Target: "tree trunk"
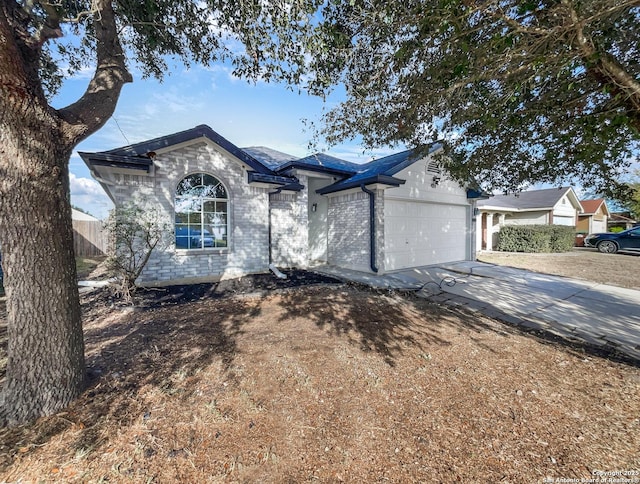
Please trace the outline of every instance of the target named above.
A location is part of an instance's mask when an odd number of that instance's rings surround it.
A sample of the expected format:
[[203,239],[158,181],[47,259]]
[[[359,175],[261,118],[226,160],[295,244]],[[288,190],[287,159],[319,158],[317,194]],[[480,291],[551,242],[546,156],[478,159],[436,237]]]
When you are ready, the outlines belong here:
[[56,113],[32,98],[19,110],[0,116],[0,245],[7,299],[8,355],[6,378],[3,393],[1,419],[11,425],[23,423],[40,416],[52,414],[67,406],[83,389],[85,377],[84,348],[73,245],[68,168],[68,162],[72,148],[63,144]]

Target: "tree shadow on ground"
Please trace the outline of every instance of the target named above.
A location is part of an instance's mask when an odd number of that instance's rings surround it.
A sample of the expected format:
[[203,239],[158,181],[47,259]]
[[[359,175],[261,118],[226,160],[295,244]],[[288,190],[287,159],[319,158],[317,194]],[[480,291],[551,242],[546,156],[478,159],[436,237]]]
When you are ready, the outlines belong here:
[[[404,293],[374,289],[356,284],[348,284],[342,289],[333,293],[329,298],[321,300],[314,296],[313,288],[283,295],[282,306],[284,310],[281,320],[303,318],[311,321],[319,328],[327,331],[331,334],[345,339],[365,352],[373,351],[379,353],[388,365],[395,366],[395,361],[407,347],[415,347],[424,350],[424,345],[447,345],[451,343],[443,338],[441,329],[445,326],[460,326],[460,317],[453,311],[417,298],[413,293]],[[465,318],[467,328],[478,330],[491,328],[479,318],[469,318],[467,314]],[[365,293],[367,297],[353,297],[356,293],[360,294]],[[406,304],[409,299],[415,304]]]
[[322,283],[338,283],[335,279],[294,270],[287,280],[280,280],[269,274],[262,274],[210,284],[185,285],[138,291],[132,306],[128,305],[114,297],[108,289],[98,290],[83,296],[83,315],[88,386],[85,392],[63,412],[20,427],[0,429],[0,471],[10,465],[17,454],[42,445],[69,429],[81,429],[77,440],[69,444],[77,451],[96,451],[104,443],[101,436],[108,426],[124,427],[145,416],[150,410],[134,397],[144,387],[148,386],[181,399],[200,383],[200,370],[214,364],[232,385],[235,378],[233,363],[238,351],[237,342],[246,323],[260,314],[260,299],[256,297],[242,297],[242,293],[254,295],[277,289]]

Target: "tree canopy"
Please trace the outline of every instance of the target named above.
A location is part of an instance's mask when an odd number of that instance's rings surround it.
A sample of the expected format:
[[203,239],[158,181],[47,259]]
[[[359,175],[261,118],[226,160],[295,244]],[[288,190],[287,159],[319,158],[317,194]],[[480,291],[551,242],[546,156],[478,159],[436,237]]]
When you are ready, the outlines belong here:
[[442,160],[454,175],[465,181],[472,177],[489,189],[515,190],[536,182],[561,183],[577,178],[583,185],[609,191],[638,154],[640,134],[640,0],[494,0],[480,1],[458,0],[353,0],[349,2],[329,1],[314,35],[310,90],[326,94],[336,83],[344,83],[348,98],[325,114],[319,133],[333,143],[361,136],[367,148],[396,143],[420,147],[441,138],[446,141],[448,157]]
[[626,191],[623,197],[621,197],[616,200],[624,209],[629,211],[632,217],[636,219],[640,219],[640,169],[636,169],[629,181],[625,183]]

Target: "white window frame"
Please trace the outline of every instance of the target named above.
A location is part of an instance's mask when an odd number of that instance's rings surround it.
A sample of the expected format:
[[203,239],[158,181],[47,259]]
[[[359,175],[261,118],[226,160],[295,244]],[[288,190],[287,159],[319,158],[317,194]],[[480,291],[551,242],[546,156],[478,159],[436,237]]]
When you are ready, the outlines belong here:
[[[181,178],[176,188],[174,196],[174,245],[177,250],[191,253],[195,251],[225,251],[229,249],[230,243],[230,225],[231,201],[228,189],[219,177],[207,172],[200,171],[190,173]],[[219,185],[224,191],[226,197],[178,195],[180,184],[188,177],[201,176],[201,185],[196,185],[191,188],[196,189],[201,187],[212,186],[214,191]],[[225,214],[225,224],[207,223],[207,215],[214,217],[218,214]],[[178,211],[179,205],[183,202],[190,202],[199,206],[199,210]],[[216,237],[216,227],[224,227],[224,235],[220,238]],[[203,185],[205,176],[213,178],[217,183]],[[214,203],[213,211],[204,211],[207,203]],[[226,211],[217,211],[218,203],[225,203]],[[178,221],[179,214],[188,216],[186,221]],[[191,214],[197,215],[198,222],[191,222]],[[178,238],[187,243],[179,245]],[[199,242],[199,246],[192,246],[194,242]],[[220,244],[220,240],[224,240],[226,244]],[[186,234],[182,233],[186,228]]]

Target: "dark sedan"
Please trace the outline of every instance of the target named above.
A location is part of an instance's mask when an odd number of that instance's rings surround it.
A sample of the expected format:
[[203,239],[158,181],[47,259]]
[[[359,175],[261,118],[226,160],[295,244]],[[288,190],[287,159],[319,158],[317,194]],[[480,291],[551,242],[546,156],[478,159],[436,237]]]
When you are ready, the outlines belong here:
[[640,227],[636,227],[625,231],[617,233],[606,233],[590,234],[584,239],[585,246],[597,248],[601,253],[615,253],[619,250],[626,251],[640,251]]

